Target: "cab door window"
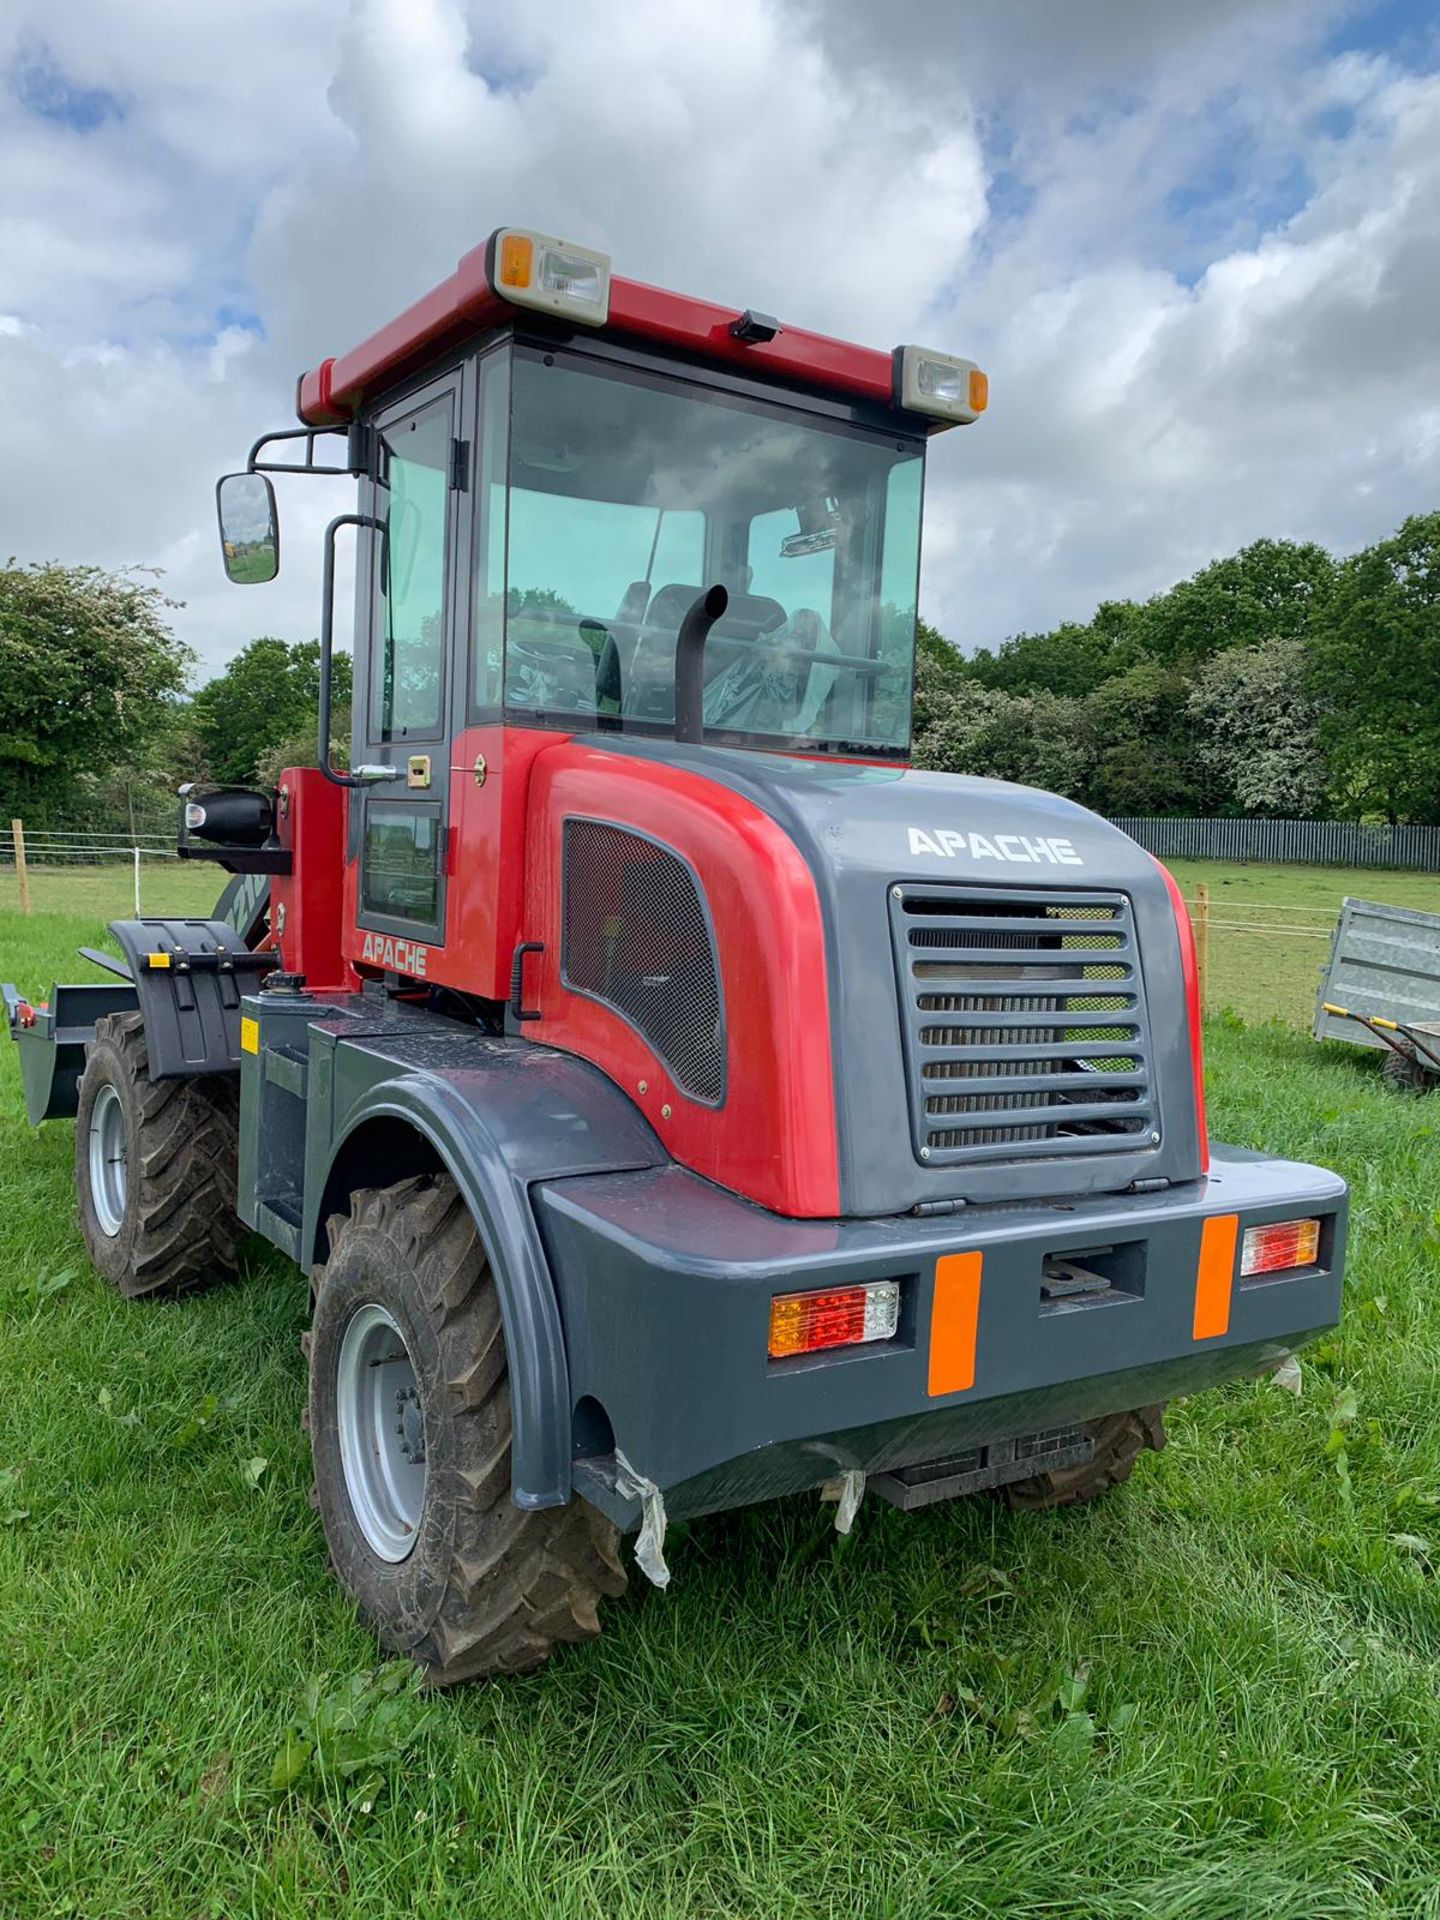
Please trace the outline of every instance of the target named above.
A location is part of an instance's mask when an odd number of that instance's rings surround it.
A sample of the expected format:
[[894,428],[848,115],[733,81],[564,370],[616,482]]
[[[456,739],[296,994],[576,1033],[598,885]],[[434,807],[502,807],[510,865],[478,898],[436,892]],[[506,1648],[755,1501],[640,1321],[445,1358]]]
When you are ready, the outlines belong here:
[[446,640],[446,583],[451,524],[452,401],[448,394],[382,430],[380,506],[383,527],[377,576],[376,641],[371,697],[371,737],[378,741],[400,741],[438,737],[442,726]]

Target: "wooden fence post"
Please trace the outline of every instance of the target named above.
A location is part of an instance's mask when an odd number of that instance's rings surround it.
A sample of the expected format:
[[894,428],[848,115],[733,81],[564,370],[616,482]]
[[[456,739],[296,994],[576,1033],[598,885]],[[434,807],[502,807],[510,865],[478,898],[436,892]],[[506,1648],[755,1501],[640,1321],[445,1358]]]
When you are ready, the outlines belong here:
[[20,910],[28,915],[31,911],[31,901],[23,825],[22,819],[16,818],[11,822],[18,887]]
[[1197,981],[1201,1016],[1206,1012],[1207,997],[1210,920],[1210,899],[1208,883],[1198,882],[1196,890],[1196,908],[1194,918],[1196,942]]

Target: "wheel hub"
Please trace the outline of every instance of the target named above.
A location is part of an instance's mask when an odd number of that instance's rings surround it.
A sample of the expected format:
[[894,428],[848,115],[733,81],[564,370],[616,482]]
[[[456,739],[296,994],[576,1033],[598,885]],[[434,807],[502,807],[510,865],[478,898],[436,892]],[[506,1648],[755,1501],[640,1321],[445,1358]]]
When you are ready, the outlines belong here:
[[365,1540],[378,1557],[393,1564],[404,1560],[412,1550],[423,1510],[427,1476],[423,1410],[413,1362],[397,1323],[384,1307],[370,1302],[353,1313],[341,1340],[336,1379],[336,1417],[341,1464],[352,1511]]
[[88,1149],[88,1168],[91,1199],[97,1223],[107,1237],[114,1238],[119,1234],[125,1215],[128,1186],[127,1150],[125,1116],[119,1094],[114,1085],[107,1082],[100,1087],[90,1114]]
[[398,1389],[395,1394],[396,1410],[396,1431],[402,1455],[413,1464],[424,1466],[426,1457],[424,1443],[423,1418],[419,1403],[418,1389],[412,1386]]

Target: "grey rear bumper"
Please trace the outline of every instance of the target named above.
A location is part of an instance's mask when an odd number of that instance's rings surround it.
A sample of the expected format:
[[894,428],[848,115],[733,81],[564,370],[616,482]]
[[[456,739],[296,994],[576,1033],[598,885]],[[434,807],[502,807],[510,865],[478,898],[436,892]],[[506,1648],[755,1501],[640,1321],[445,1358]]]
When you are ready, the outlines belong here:
[[[629,1462],[662,1489],[672,1516],[746,1503],[819,1484],[844,1467],[877,1472],[1159,1401],[1263,1369],[1338,1319],[1346,1227],[1347,1187],[1329,1171],[1218,1147],[1209,1179],[1151,1194],[964,1209],[942,1218],[798,1222],[771,1215],[676,1167],[546,1182],[533,1190],[564,1319],[572,1399],[581,1435],[608,1427]],[[895,1341],[777,1363],[767,1357],[770,1304],[773,1294],[880,1279],[902,1282],[902,1318]],[[1232,1274],[1227,1330],[1196,1339],[1196,1301],[1203,1222],[1210,1216],[1235,1214],[1245,1227],[1309,1214],[1322,1218],[1320,1264],[1287,1274],[1244,1281]],[[930,1343],[938,1259],[976,1250],[983,1254],[972,1387],[931,1396]],[[1082,1305],[1041,1299],[1042,1262],[1097,1247],[1122,1248],[1127,1288]],[[636,1515],[582,1459],[576,1463],[575,1486],[629,1525]]]

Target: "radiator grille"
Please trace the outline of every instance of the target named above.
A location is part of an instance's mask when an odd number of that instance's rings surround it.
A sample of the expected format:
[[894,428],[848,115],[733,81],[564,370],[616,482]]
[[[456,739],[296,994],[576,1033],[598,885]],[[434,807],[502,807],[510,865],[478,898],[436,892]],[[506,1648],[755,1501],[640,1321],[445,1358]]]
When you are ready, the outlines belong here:
[[929,1164],[1127,1151],[1150,1144],[1156,1124],[1144,990],[1129,900],[1124,895],[1049,892],[1016,894],[976,889],[891,887],[890,898],[915,1150]]
[[706,909],[691,869],[677,854],[644,835],[602,822],[571,818],[564,826],[562,969],[566,986],[603,1002],[631,1023],[647,1040],[680,1089],[698,1101],[718,1105],[724,1094],[723,1010],[715,946]]

